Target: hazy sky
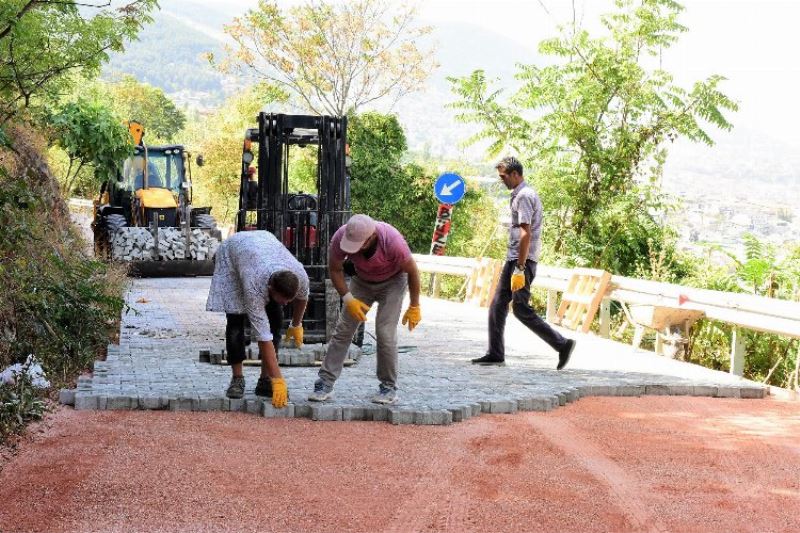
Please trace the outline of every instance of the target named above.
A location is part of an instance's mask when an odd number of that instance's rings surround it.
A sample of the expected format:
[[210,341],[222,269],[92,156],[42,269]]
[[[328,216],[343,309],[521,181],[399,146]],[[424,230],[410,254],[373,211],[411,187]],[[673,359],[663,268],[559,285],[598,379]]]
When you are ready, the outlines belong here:
[[[724,91],[739,102],[741,107],[733,120],[759,132],[782,137],[785,141],[800,144],[800,105],[793,105],[800,91],[800,0],[682,0],[685,9],[680,20],[689,30],[663,57],[663,67],[674,73],[679,83],[686,84],[712,74],[722,74],[730,80],[723,86]],[[442,21],[460,21],[480,26],[499,33],[518,42],[521,46],[534,49],[542,39],[556,35],[556,26],[572,20],[573,4],[578,18],[590,30],[599,28],[599,15],[613,9],[613,0],[425,0],[417,2],[420,21],[432,25]],[[224,4],[232,16],[256,5],[256,0],[209,0],[213,4]],[[303,0],[280,0],[281,5],[299,4]],[[169,0],[161,0],[162,7],[169,11]]]
[[[717,73],[729,79],[721,85],[721,90],[740,104],[739,112],[728,115],[735,128],[732,132],[709,131],[718,144],[712,149],[680,141],[673,147],[668,172],[684,172],[697,162],[708,161],[706,173],[719,174],[715,167],[746,168],[746,175],[800,175],[800,63],[800,0],[678,0],[686,8],[678,20],[689,29],[662,57],[662,67],[673,74],[677,83],[686,88],[693,82]],[[614,9],[613,0],[418,0],[419,22],[434,26],[444,21],[472,24],[497,33],[520,44],[515,56],[536,60],[535,48],[541,40],[557,35],[557,26],[572,21],[574,4],[577,20],[594,35],[601,30],[599,16]],[[257,4],[257,0],[203,0],[207,4],[224,7],[224,11],[234,16]],[[497,56],[495,65],[479,65],[489,67],[515,62],[510,58]],[[297,4],[304,0],[278,0],[282,7]],[[170,0],[161,0],[162,8],[168,11]],[[530,54],[520,54],[524,49],[530,50]]]
[[[740,103],[740,111],[731,117],[734,123],[747,124],[748,128],[765,134],[778,135],[788,142],[800,144],[800,105],[795,105],[800,91],[800,1],[740,0],[683,0],[684,10],[679,21],[690,29],[663,57],[663,67],[674,74],[678,83],[684,85],[712,74],[722,74],[730,80],[722,86],[724,92]],[[420,6],[420,15],[433,22],[444,20],[459,20],[490,28],[516,40],[520,45],[535,48],[541,39],[555,35],[556,25],[571,22],[573,3],[579,20],[590,30],[599,28],[599,16],[614,5],[610,0],[434,0],[427,0]]]

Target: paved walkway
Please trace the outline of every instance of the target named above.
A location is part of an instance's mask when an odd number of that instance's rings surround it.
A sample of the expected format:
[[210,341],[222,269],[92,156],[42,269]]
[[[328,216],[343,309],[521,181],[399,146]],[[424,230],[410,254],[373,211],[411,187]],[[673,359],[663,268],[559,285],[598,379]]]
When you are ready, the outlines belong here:
[[224,315],[204,312],[210,278],[164,278],[133,280],[126,298],[131,310],[123,315],[119,346],[110,346],[106,362],[96,362],[94,377],[80,378],[74,399],[68,392],[61,395],[65,403],[72,401],[77,409],[158,409],[202,411],[217,410],[244,411],[269,417],[307,417],[316,420],[372,420],[403,424],[449,424],[483,413],[507,413],[526,410],[545,411],[586,396],[686,395],[761,399],[769,392],[764,386],[724,373],[639,351],[634,353],[628,345],[566,331],[579,342],[566,370],[555,371],[556,353],[510,316],[506,334],[508,364],[504,367],[480,367],[469,364],[469,359],[483,354],[486,344],[486,309],[433,299],[422,299],[423,321],[413,333],[401,329],[399,401],[388,408],[368,402],[377,389],[374,354],[369,343],[374,332],[374,310],[369,315],[364,354],[356,365],[345,369],[336,385],[333,400],[319,405],[305,400],[317,376],[315,367],[283,367],[290,393],[290,405],[279,411],[253,394],[259,368],[246,366],[247,394],[243,400],[229,400],[223,395],[230,378],[230,368],[199,362],[199,349],[218,351],[224,348]]

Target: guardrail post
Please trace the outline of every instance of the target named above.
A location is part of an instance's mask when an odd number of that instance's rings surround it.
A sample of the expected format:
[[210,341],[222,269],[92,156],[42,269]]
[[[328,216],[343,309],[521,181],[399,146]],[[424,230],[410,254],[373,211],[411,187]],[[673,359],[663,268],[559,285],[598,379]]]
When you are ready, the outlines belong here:
[[731,346],[731,358],[730,373],[739,376],[743,376],[745,352],[746,350],[744,335],[739,327],[733,327]]
[[440,279],[437,273],[432,273],[432,298],[439,298],[440,292]]
[[546,299],[546,321],[553,323],[555,320],[557,312],[557,291],[548,288]]
[[604,338],[610,338],[610,308],[611,300],[604,297],[601,302],[599,310],[599,335]]

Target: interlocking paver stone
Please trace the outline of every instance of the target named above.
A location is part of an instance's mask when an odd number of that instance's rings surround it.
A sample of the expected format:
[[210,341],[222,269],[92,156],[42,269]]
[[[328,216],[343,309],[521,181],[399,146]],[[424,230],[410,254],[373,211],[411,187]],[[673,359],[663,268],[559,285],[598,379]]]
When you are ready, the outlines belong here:
[[[556,354],[510,316],[506,331],[507,366],[483,367],[469,364],[469,359],[485,353],[487,309],[440,300],[422,299],[423,322],[412,332],[399,328],[399,401],[387,407],[369,402],[379,387],[375,374],[374,333],[374,309],[369,316],[363,353],[354,347],[353,356],[362,355],[359,363],[344,369],[330,401],[321,404],[306,401],[317,375],[317,367],[282,367],[290,393],[290,407],[275,410],[269,401],[253,395],[260,368],[245,366],[246,386],[245,398],[232,400],[224,396],[230,377],[229,368],[198,361],[201,349],[212,355],[224,351],[225,315],[204,312],[210,278],[133,279],[126,300],[133,310],[123,315],[119,345],[109,345],[106,361],[96,362],[93,376],[81,376],[74,391],[61,391],[62,404],[72,402],[76,409],[159,409],[203,411],[214,410],[248,412],[271,418],[297,417],[318,420],[356,420],[383,421],[398,424],[448,424],[486,413],[511,413],[519,411],[547,411],[588,396],[687,395],[762,399],[769,392],[765,386],[730,375],[641,351],[634,352],[630,346],[571,332],[564,333],[579,340],[568,369],[555,371]],[[321,359],[324,352],[320,346],[305,345],[302,350],[284,349],[283,353],[298,363]]]

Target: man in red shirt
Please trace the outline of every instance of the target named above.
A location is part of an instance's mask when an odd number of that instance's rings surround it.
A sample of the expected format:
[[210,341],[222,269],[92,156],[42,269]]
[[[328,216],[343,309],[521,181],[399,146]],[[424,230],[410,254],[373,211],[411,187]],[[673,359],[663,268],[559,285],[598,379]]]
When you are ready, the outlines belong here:
[[[313,392],[308,399],[312,401],[325,401],[331,396],[334,384],[341,372],[348,347],[360,322],[366,321],[366,314],[374,302],[378,304],[376,323],[377,349],[377,376],[380,383],[378,393],[371,400],[376,403],[389,404],[396,401],[397,377],[397,329],[405,290],[408,285],[410,304],[403,317],[403,324],[408,325],[410,332],[421,320],[419,299],[420,289],[419,273],[407,243],[399,231],[388,223],[375,221],[367,215],[356,214],[332,236],[329,253],[329,270],[332,283],[343,299],[345,310],[340,316],[326,353]],[[356,272],[347,286],[343,266],[346,258],[352,262]]]

